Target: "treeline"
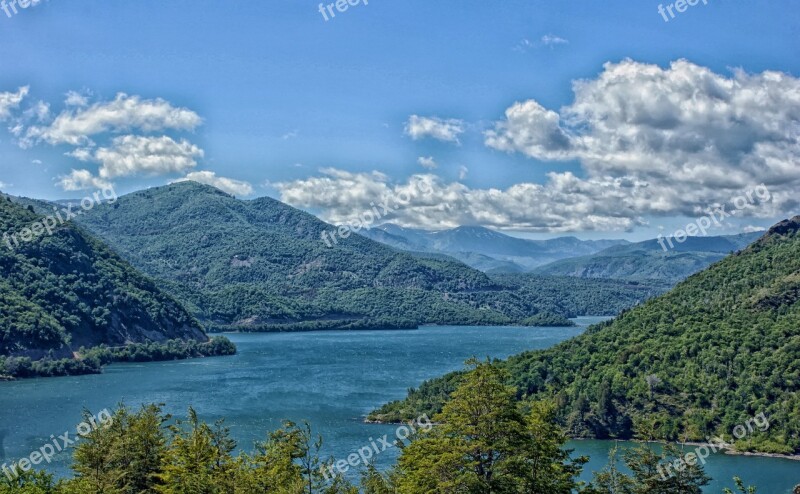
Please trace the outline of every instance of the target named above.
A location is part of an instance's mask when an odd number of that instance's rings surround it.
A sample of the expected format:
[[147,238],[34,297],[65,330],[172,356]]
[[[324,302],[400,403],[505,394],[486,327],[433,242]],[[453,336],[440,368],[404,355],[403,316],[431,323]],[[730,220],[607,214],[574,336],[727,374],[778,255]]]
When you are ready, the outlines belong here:
[[[364,466],[357,485],[334,470],[334,459],[321,457],[323,441],[307,424],[284,423],[283,427],[270,433],[249,453],[236,453],[237,446],[223,420],[210,425],[200,420],[196,412],[189,408],[188,419],[174,421],[157,405],[148,405],[135,412],[120,406],[105,426],[92,430],[75,446],[72,463],[73,477],[57,481],[45,472],[22,471],[17,465],[11,465],[0,478],[0,494],[133,494],[150,493],[173,494],[422,494],[426,493],[503,494],[699,494],[710,481],[701,465],[688,462],[670,474],[658,475],[659,467],[681,461],[681,451],[669,445],[659,452],[643,444],[623,454],[621,461],[613,451],[608,466],[588,483],[577,480],[588,457],[573,458],[571,451],[563,449],[567,438],[554,419],[555,406],[542,401],[522,407],[515,398],[517,390],[505,384],[509,380],[503,369],[487,362],[472,361],[470,372],[429,428],[420,429],[403,443],[397,464],[387,472],[380,472],[372,465]],[[739,493],[755,493],[737,479]],[[622,473],[622,462],[631,473]]]
[[512,325],[544,312],[568,318],[580,315],[613,315],[663,291],[661,287],[619,282],[526,276],[491,277],[456,261],[404,253],[355,234],[328,248],[319,235],[334,228],[308,214],[266,197],[243,202],[209,186],[186,182],[124,195],[113,205],[100,206],[78,220],[140,269],[156,279],[211,331],[297,331],[320,329],[404,328],[427,324],[468,325]]
[[[683,282],[667,294],[623,313],[615,320],[592,327],[582,335],[545,350],[522,353],[503,362],[521,401],[549,400],[557,405],[557,418],[572,437],[630,439],[645,429],[654,440],[704,441],[708,437],[724,433],[728,438],[735,427],[761,412],[770,418],[769,430],[734,441],[737,450],[787,454],[800,452],[800,302],[800,217],[779,224],[755,244]],[[389,403],[369,416],[372,420],[394,421],[442,410],[449,395],[465,377],[461,372],[427,382],[411,392],[404,401]]]
[[102,345],[88,349],[80,348],[77,358],[63,359],[55,359],[50,357],[34,360],[28,357],[8,357],[0,356],[0,379],[19,378],[46,377],[93,374],[101,373],[103,366],[116,362],[145,362],[175,360],[192,358],[235,355],[236,346],[226,338],[218,336],[207,342],[200,342],[193,340],[170,340],[163,342],[135,343],[122,347],[110,347]]

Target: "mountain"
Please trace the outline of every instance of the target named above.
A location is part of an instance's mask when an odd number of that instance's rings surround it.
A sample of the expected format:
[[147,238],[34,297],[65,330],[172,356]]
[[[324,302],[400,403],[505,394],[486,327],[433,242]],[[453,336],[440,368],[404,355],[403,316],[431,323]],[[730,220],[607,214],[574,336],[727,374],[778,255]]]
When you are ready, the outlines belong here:
[[530,240],[513,237],[482,227],[466,226],[440,231],[428,231],[401,227],[391,224],[385,224],[361,233],[363,235],[396,248],[411,251],[436,252],[449,255],[470,266],[485,272],[505,273],[530,271],[536,267],[561,259],[593,254],[609,247],[628,244],[623,240],[580,240],[574,237],[563,237],[546,240]]
[[[0,253],[0,375],[37,373],[36,369],[43,369],[49,366],[41,361],[68,360],[57,365],[92,371],[98,370],[96,365],[81,363],[73,358],[81,347],[91,348],[103,345],[118,347],[175,341],[206,343],[208,339],[201,325],[175,299],[161,291],[153,281],[138,272],[103,244],[70,223],[43,222],[32,206],[24,207],[0,195],[0,231],[4,232]],[[12,363],[27,368],[8,371]],[[50,370],[55,374],[71,373],[67,371]]]
[[539,274],[555,276],[570,276],[582,278],[601,278],[637,281],[657,280],[674,284],[722,259],[731,253],[742,249],[760,237],[764,232],[757,232],[728,236],[704,237],[688,237],[684,243],[673,242],[674,247],[665,251],[656,239],[632,244],[612,246],[593,255],[561,260],[538,268],[533,271]]
[[[189,308],[207,327],[248,331],[379,327],[390,328],[414,327],[424,323],[449,324],[515,324],[545,311],[567,316],[551,302],[532,303],[519,289],[506,287],[481,272],[440,255],[403,252],[355,234],[326,244],[321,235],[336,229],[313,216],[268,197],[242,201],[211,187],[189,181],[129,194],[112,204],[101,205],[79,219],[80,223],[107,242],[135,266],[155,278]],[[620,283],[620,290],[631,296],[606,302],[600,309],[622,309],[654,292]],[[589,284],[552,278],[551,289],[559,293],[569,289],[593,297]]]
[[[504,365],[525,400],[552,399],[560,408],[559,418],[574,437],[631,438],[636,433],[649,438],[703,442],[708,436],[722,434],[739,449],[791,454],[800,451],[800,287],[800,216],[780,223],[753,244],[680,283],[669,292],[625,312],[612,321],[590,328],[583,335],[543,351],[533,351],[510,358]],[[393,420],[418,410],[437,410],[461,377],[453,373],[411,392],[406,401],[391,403],[370,416],[374,419]],[[731,436],[763,412],[771,424],[767,431],[749,431],[737,440]]]

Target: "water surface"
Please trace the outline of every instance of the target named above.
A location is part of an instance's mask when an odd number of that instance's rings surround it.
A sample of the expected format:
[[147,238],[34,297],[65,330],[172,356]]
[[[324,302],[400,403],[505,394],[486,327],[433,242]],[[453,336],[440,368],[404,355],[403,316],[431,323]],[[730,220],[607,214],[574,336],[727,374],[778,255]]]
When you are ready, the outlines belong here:
[[[142,403],[164,403],[166,411],[182,418],[191,404],[207,422],[223,417],[241,448],[248,450],[285,419],[308,420],[325,439],[325,453],[341,459],[370,443],[370,439],[397,432],[396,426],[364,424],[363,419],[368,412],[387,401],[404,397],[409,387],[417,386],[423,381],[460,368],[469,356],[501,358],[529,349],[546,348],[583,332],[582,328],[457,327],[442,326],[410,331],[381,331],[248,334],[228,335],[240,350],[237,356],[158,363],[111,365],[100,375],[30,380],[0,384],[0,462],[12,462],[41,447],[52,436],[75,430],[84,407],[96,412],[123,402],[134,407]],[[707,492],[718,492],[736,474],[759,486],[760,493],[789,494],[792,486],[800,482],[800,463],[784,460],[715,455],[708,466],[709,475],[727,482],[717,483]],[[610,443],[599,441],[571,442],[577,453],[591,455],[586,478],[605,464]],[[48,468],[61,475],[67,474],[68,455],[61,455]],[[396,457],[396,450],[387,450],[378,457],[378,466],[390,466]],[[580,318],[579,325],[596,322],[605,318]]]

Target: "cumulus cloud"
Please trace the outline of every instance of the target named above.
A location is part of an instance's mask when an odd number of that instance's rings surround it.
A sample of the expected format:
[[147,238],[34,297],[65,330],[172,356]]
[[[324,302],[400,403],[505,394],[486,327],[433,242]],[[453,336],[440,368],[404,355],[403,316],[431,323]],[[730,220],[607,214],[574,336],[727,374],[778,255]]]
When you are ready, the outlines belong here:
[[462,120],[454,119],[443,119],[436,117],[423,117],[416,115],[412,115],[407,122],[405,128],[405,133],[415,140],[423,139],[428,137],[447,142],[459,143],[459,136],[465,132],[465,125]]
[[193,181],[215,187],[230,194],[240,196],[247,196],[253,194],[253,188],[250,183],[243,181],[217,176],[215,172],[207,171],[196,171],[188,174],[183,178],[176,180],[176,182],[189,181]]
[[17,109],[22,101],[29,93],[29,86],[18,88],[18,92],[0,92],[0,121],[7,121],[12,115],[12,111]]
[[117,137],[113,139],[110,147],[103,147],[93,150],[89,148],[78,148],[68,154],[81,161],[91,161],[100,163],[99,176],[105,179],[135,175],[142,173],[152,175],[161,175],[173,173],[182,173],[197,166],[196,158],[203,157],[204,153],[202,149],[184,139],[177,142],[169,136],[153,137],[128,135]]
[[[70,108],[58,115],[50,125],[29,127],[24,145],[42,141],[50,144],[93,145],[91,136],[108,132],[125,132],[137,129],[146,133],[163,131],[168,129],[179,130],[193,130],[202,123],[202,119],[194,112],[185,108],[179,108],[162,99],[145,100],[138,96],[119,93],[113,101],[96,103],[86,108]],[[68,100],[77,101],[74,96],[68,96]]]
[[438,166],[436,162],[433,157],[419,157],[417,161],[420,166],[427,169],[432,170],[437,168]]
[[88,170],[84,169],[78,170],[72,169],[70,174],[59,177],[58,185],[60,185],[64,191],[77,191],[91,189],[102,189],[109,188],[113,185],[105,180],[95,176]]
[[88,105],[89,101],[88,95],[84,94],[74,91],[70,91],[66,93],[65,105],[75,107],[84,107]]
[[611,177],[622,178],[631,183],[641,183],[643,187],[629,187],[627,191],[646,200],[635,209],[639,214],[700,214],[710,203],[722,204],[737,192],[764,183],[773,194],[772,207],[754,208],[762,216],[781,214],[798,207],[797,194],[800,176],[800,79],[778,72],[751,74],[738,70],[726,76],[684,60],[675,61],[667,68],[626,60],[619,63],[607,63],[598,78],[578,81],[573,84],[575,100],[557,112],[545,108],[534,100],[516,103],[507,110],[505,118],[484,134],[486,145],[502,151],[520,153],[539,160],[554,161],[578,160],[586,172],[585,186],[590,187]]
[[413,175],[405,183],[393,183],[383,173],[352,173],[335,169],[324,169],[321,176],[276,184],[281,200],[298,207],[319,210],[323,219],[332,223],[348,223],[363,211],[385,201],[408,204],[398,208],[385,219],[403,226],[429,228],[449,228],[461,225],[483,225],[499,229],[560,232],[627,230],[643,222],[635,213],[638,206],[625,190],[636,185],[613,179],[588,185],[570,173],[559,174],[551,173],[547,184],[523,183],[504,189],[473,189],[457,182],[445,183],[437,176],[430,174]]

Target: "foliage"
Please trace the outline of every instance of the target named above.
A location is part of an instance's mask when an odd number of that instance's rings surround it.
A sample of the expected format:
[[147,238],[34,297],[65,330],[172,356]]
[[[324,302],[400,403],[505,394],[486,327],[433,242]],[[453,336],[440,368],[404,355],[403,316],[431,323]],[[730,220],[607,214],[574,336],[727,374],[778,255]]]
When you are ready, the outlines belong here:
[[[199,323],[174,299],[158,288],[154,281],[145,277],[101,243],[70,223],[57,226],[51,234],[44,234],[28,242],[15,243],[11,236],[41,221],[42,217],[0,195],[0,231],[9,234],[0,246],[0,376],[32,377],[82,374],[99,372],[101,361],[130,360],[129,355],[141,355],[140,360],[183,357],[192,354],[215,355],[230,354],[230,344],[220,341],[204,344],[208,339]],[[78,347],[117,346],[132,345],[128,350],[112,350],[110,358],[89,352],[81,359],[73,358]]]
[[116,249],[138,268],[158,280],[212,331],[295,331],[325,329],[413,328],[423,324],[490,325],[515,324],[544,312],[570,317],[578,315],[612,315],[660,292],[660,288],[621,282],[540,277],[491,277],[453,260],[399,251],[355,234],[326,245],[321,236],[336,230],[313,216],[266,197],[244,202],[209,186],[186,182],[129,194],[112,205],[101,205],[79,219],[81,223]]
[[[768,431],[752,430],[743,440],[735,441],[736,449],[786,454],[800,450],[800,351],[800,217],[775,226],[766,236],[745,250],[686,280],[667,294],[624,312],[615,320],[592,327],[581,336],[546,350],[529,352],[510,358],[504,365],[511,377],[508,383],[517,387],[519,400],[551,400],[558,405],[558,419],[572,437],[633,438],[637,429],[648,428],[654,439],[696,441],[721,433],[731,441],[733,428],[764,412],[771,423]],[[369,416],[373,419],[393,421],[441,410],[448,396],[465,377],[456,372],[411,391],[405,401],[390,403]]]

